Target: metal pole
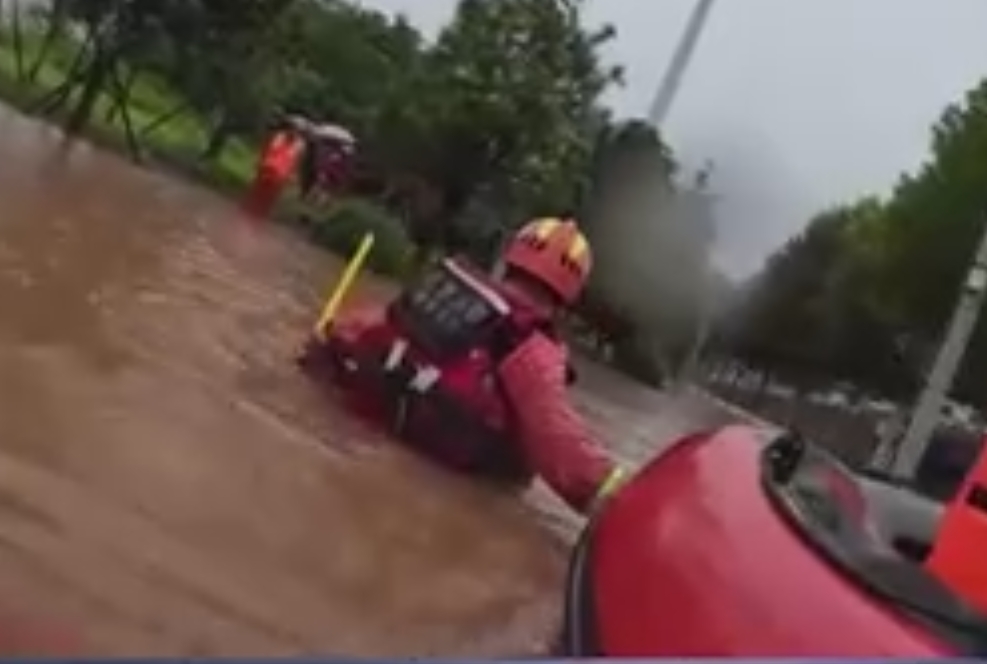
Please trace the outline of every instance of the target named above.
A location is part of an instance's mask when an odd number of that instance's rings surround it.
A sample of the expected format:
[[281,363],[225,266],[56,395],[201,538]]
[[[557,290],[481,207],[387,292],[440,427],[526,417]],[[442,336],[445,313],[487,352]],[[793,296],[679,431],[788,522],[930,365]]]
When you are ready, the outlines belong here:
[[930,443],[931,437],[941,417],[942,411],[955,377],[976,325],[984,300],[987,283],[987,226],[984,227],[978,248],[971,265],[950,324],[915,410],[906,433],[894,457],[891,470],[893,476],[904,479],[913,478]]
[[698,323],[694,338],[686,358],[679,372],[679,383],[696,382],[700,359],[710,333],[714,306],[712,299],[711,276],[707,274],[701,299]]
[[[714,300],[714,276],[708,268],[704,272],[700,288],[697,324],[689,350],[685,359],[678,369],[678,379],[681,384],[695,379],[699,362],[711,330],[716,304]],[[697,175],[693,190],[689,195],[694,196],[697,204],[694,212],[700,216],[692,223],[701,223],[705,226],[714,223],[712,217],[712,206],[716,196],[708,191],[710,179],[715,168],[713,161],[708,161],[704,168]],[[708,243],[711,238],[707,237],[702,240]]]
[[683,75],[692,57],[715,0],[699,0],[690,18],[685,31],[653,100],[649,116],[651,123],[656,127],[660,128],[663,124],[680,87]]

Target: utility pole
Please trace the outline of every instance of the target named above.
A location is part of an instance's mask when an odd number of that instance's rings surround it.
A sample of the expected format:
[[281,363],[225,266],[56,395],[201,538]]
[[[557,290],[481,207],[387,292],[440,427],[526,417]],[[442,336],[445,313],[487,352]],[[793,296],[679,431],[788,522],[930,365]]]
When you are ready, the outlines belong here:
[[687,356],[680,369],[678,380],[682,385],[697,380],[697,375],[702,354],[711,330],[714,305],[712,294],[712,286],[708,282],[712,280],[712,275],[704,275],[705,282],[703,286],[704,291],[701,297],[697,328]]
[[979,245],[962,288],[951,322],[909,424],[907,431],[894,456],[891,468],[891,475],[902,480],[913,478],[924,455],[931,442],[931,437],[941,418],[942,412],[958,369],[973,333],[984,301],[987,288],[987,225],[985,225]]
[[649,115],[649,119],[654,126],[660,129],[664,123],[679,89],[685,72],[693,55],[715,0],[698,0],[688,23],[667,70],[653,100]]
[[[698,366],[712,327],[712,322],[716,306],[712,271],[707,269],[703,274],[700,288],[697,324],[687,356],[679,368],[678,379],[680,383],[685,383],[696,378]],[[700,218],[692,220],[703,225],[712,224],[712,207],[716,196],[708,191],[710,179],[715,167],[713,161],[708,161],[702,170],[697,173],[691,194],[695,199]],[[709,238],[704,237],[702,241],[707,242]]]

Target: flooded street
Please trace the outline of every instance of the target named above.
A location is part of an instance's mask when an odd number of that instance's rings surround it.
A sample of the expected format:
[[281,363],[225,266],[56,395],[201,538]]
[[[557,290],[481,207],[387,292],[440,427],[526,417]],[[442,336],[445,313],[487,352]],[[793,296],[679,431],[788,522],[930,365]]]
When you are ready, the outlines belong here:
[[[538,489],[523,500],[449,475],[348,419],[295,370],[292,359],[339,264],[281,228],[249,226],[228,201],[83,145],[63,146],[53,130],[0,109],[0,615],[13,613],[66,634],[79,654],[210,654],[509,655],[537,651],[551,637],[558,619],[567,540],[577,525]],[[654,452],[654,444],[713,418],[709,405],[685,404],[633,385],[603,369],[587,367],[578,401],[622,457],[637,461]],[[359,298],[385,286],[367,280]]]

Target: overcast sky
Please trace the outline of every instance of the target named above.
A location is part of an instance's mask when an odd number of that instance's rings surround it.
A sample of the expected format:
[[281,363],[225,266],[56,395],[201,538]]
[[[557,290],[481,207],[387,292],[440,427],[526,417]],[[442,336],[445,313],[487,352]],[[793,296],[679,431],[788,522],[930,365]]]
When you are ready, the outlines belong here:
[[[685,82],[667,122],[666,134],[683,162],[699,165],[708,157],[717,163],[717,185],[724,195],[720,212],[721,238],[718,253],[722,266],[737,276],[755,269],[765,254],[797,230],[817,209],[867,192],[886,193],[902,170],[914,169],[926,156],[929,127],[941,111],[987,73],[987,0],[721,0],[715,6]],[[643,115],[696,0],[589,0],[586,17],[589,24],[613,23],[619,34],[607,52],[609,60],[627,67],[627,86],[610,94],[609,103],[622,115]],[[364,4],[404,14],[430,36],[451,16],[457,0],[363,0]]]

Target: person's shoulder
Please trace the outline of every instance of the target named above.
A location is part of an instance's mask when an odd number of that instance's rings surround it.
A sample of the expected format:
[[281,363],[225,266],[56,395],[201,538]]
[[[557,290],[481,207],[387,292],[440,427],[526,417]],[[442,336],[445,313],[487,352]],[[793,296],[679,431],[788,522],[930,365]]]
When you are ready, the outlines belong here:
[[521,345],[527,352],[539,355],[550,361],[557,361],[560,363],[567,363],[569,355],[569,351],[567,345],[549,329],[536,328],[524,340]]

